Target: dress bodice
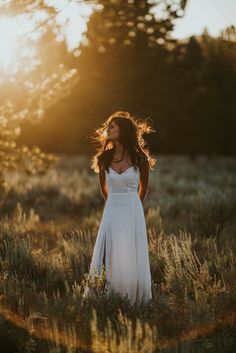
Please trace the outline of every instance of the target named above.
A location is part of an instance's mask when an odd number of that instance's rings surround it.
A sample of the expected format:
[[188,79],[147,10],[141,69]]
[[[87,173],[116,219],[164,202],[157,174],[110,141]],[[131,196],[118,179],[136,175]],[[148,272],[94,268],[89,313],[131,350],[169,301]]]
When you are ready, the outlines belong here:
[[139,184],[140,173],[139,168],[135,169],[135,167],[131,166],[121,173],[116,172],[115,170],[110,167],[109,168],[109,174],[106,170],[106,180],[108,191],[108,193],[121,193],[138,192]]

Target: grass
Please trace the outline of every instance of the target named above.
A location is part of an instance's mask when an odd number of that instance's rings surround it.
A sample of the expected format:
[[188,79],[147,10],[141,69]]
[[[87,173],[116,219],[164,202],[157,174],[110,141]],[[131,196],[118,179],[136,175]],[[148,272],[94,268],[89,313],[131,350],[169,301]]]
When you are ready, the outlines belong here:
[[[99,188],[97,176],[88,169],[89,161],[84,157],[71,157],[63,155],[58,166],[50,170],[47,175],[26,177],[22,174],[13,172],[7,175],[9,190],[1,206],[0,243],[0,351],[5,353],[12,352],[69,352],[123,353],[134,352],[182,352],[216,352],[234,352],[236,348],[236,245],[235,237],[236,223],[236,164],[234,158],[219,157],[208,159],[200,155],[193,161],[184,156],[159,156],[156,169],[150,173],[149,193],[144,203],[148,234],[149,253],[151,268],[153,297],[151,303],[131,306],[127,298],[123,298],[114,292],[107,295],[105,288],[106,280],[105,271],[92,282],[87,274],[104,204]],[[83,301],[83,292],[88,283],[93,290],[89,296]]]

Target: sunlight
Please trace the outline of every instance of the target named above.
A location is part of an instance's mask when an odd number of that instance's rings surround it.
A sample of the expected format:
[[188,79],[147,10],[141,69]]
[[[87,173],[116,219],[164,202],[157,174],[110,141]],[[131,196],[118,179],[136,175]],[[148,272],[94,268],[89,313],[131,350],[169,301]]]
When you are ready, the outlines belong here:
[[3,81],[5,76],[8,78],[15,75],[19,72],[25,72],[29,71],[34,67],[36,63],[35,58],[36,52],[36,46],[28,41],[31,38],[25,36],[25,33],[29,33],[35,25],[35,21],[27,19],[25,15],[11,17],[5,16],[0,16],[0,69],[1,77],[0,82]]
[[[31,17],[26,14],[17,15],[12,17],[4,16],[0,16],[0,73],[3,75],[0,80],[1,81],[5,80],[3,76],[13,76],[19,72],[25,71],[29,71],[40,63],[40,58],[36,57],[37,51],[38,41],[47,30],[47,24],[52,25],[52,31],[55,33],[57,42],[64,41],[68,51],[74,52],[74,56],[79,56],[79,47],[82,42],[86,44],[86,38],[84,35],[87,29],[87,23],[96,6],[89,4],[79,4],[73,0],[69,2],[64,0],[59,3],[52,0],[47,0],[48,5],[53,6],[58,12],[54,18],[48,21],[49,17],[47,12],[43,10],[36,10]],[[56,25],[54,27],[54,20]]]
[[[46,11],[37,9],[31,18],[25,14],[12,17],[0,16],[0,72],[9,75],[14,75],[20,70],[30,70],[27,60],[30,58],[30,62],[31,68],[38,64],[40,59],[35,57],[37,52],[37,41],[46,30],[46,24],[37,29],[36,27],[49,19]],[[62,0],[59,2],[55,0],[46,0],[47,6],[52,6],[56,9],[57,13],[54,19],[49,21],[56,36],[57,41],[65,41],[68,51],[73,52],[73,56],[79,56],[80,52],[79,47],[81,43],[87,45],[87,40],[85,35],[88,21],[91,15],[100,6],[89,3],[79,3],[73,0]],[[184,18],[177,20],[175,28],[171,37],[180,38],[203,30],[204,26],[207,26],[213,35],[219,28],[223,28],[226,24],[223,20],[224,15],[220,15],[220,11],[216,12],[217,8],[204,0],[197,1],[195,0],[190,0],[188,4]],[[161,6],[157,7],[152,10],[159,17],[166,17]],[[210,10],[213,11],[215,16],[209,16]],[[23,65],[26,60],[27,68]],[[55,20],[56,26],[53,26]]]
[[17,25],[16,20],[5,17],[4,17],[0,19],[0,68],[4,70],[5,70],[9,69],[12,65],[14,60],[16,59],[18,46],[17,37]]
[[[43,325],[42,323],[33,321],[33,313],[27,320],[23,318],[16,312],[11,311],[11,309],[4,307],[1,303],[0,308],[0,313],[3,318],[17,327],[22,328],[28,333],[39,339],[51,340],[50,341],[55,344],[62,344],[66,347],[81,349],[87,349],[90,347],[77,337],[75,326],[72,325],[68,328],[60,329],[57,321],[55,320],[51,327],[46,323]],[[233,324],[236,320],[236,312],[231,311],[226,313],[218,320],[207,322],[197,325],[182,333],[174,335],[172,339],[159,339],[155,346],[160,349],[171,349],[178,347],[180,343],[192,342],[195,340],[215,332],[220,329]],[[97,314],[95,309],[93,309],[93,315],[90,321],[90,326],[92,329],[92,333],[94,341],[93,346],[94,350],[97,347],[99,351],[108,352],[106,349],[108,336],[101,336],[97,322]],[[148,332],[148,336],[147,343],[151,344],[152,330],[152,326],[146,324],[145,328]],[[122,348],[125,342],[130,339],[129,335],[122,335],[122,340],[119,347]],[[48,318],[42,316],[38,316],[39,319],[44,320]],[[116,340],[116,333],[113,333],[115,338],[113,342]],[[113,346],[116,350],[116,342]],[[128,324],[130,321],[128,318]],[[136,332],[136,338],[138,335]]]
[[87,23],[90,16],[93,12],[95,8],[90,5],[86,4],[80,4],[72,2],[62,10],[57,16],[57,20],[58,24],[62,25],[61,27],[61,31],[58,35],[57,40],[66,40],[68,51],[72,51],[79,46],[82,42],[86,44],[86,39],[83,34],[87,29]]

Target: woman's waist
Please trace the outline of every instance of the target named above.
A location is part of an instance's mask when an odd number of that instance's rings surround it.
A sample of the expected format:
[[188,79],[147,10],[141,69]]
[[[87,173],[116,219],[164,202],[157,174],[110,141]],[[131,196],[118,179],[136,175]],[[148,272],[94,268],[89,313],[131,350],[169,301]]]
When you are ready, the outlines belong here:
[[138,191],[127,191],[125,192],[108,192],[107,198],[106,202],[108,207],[109,206],[111,202],[111,204],[121,205],[125,207],[127,205],[132,205],[129,203],[134,203],[138,202],[141,203],[140,197]]
[[127,195],[134,194],[138,195],[138,191],[137,190],[135,191],[127,191],[119,192],[111,191],[113,192],[109,191],[108,192],[108,197],[109,195],[112,196]]

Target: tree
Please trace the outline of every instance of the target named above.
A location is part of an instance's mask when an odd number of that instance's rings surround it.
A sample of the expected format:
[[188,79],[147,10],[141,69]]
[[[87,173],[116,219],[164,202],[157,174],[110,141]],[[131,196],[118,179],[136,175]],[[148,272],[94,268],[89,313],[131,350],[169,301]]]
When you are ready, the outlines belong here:
[[236,42],[236,29],[234,25],[232,25],[225,28],[225,29],[220,32],[220,38],[227,41]]
[[[30,174],[40,173],[44,173],[52,163],[58,161],[58,156],[42,152],[36,145],[30,148],[25,145],[19,145],[17,139],[21,132],[21,126],[27,120],[36,123],[42,120],[48,108],[70,93],[71,89],[78,80],[77,70],[68,68],[56,58],[53,59],[53,50],[47,62],[43,61],[42,57],[37,56],[34,51],[36,40],[38,45],[41,37],[41,45],[53,46],[55,42],[55,28],[57,28],[55,17],[58,12],[54,7],[46,5],[45,1],[25,0],[23,1],[10,1],[1,5],[2,22],[6,27],[9,23],[10,33],[8,37],[5,32],[0,39],[0,44],[5,56],[0,56],[0,140],[0,197],[3,197],[7,189],[7,183],[5,179],[5,172],[14,169],[21,169]],[[11,64],[11,69],[5,70],[4,63],[10,58],[6,56],[8,54],[9,44],[15,44],[19,42],[25,52],[22,50],[16,53],[17,61]],[[34,22],[34,27],[23,34],[18,35],[17,21],[14,28],[14,23],[12,19],[16,21],[21,15],[25,22],[30,19]],[[6,37],[8,41],[15,41],[10,43],[5,40]],[[53,67],[49,62],[53,60]]]
[[150,1],[142,0],[134,0],[125,2],[121,0],[96,0],[100,7],[93,14],[90,19],[88,26],[88,30],[86,34],[90,45],[96,47],[99,53],[103,53],[107,50],[120,50],[125,49],[129,46],[133,46],[134,48],[138,48],[142,51],[149,47],[155,47],[162,44],[175,41],[169,35],[173,28],[175,19],[183,16],[184,10],[188,0],[173,0],[169,1],[157,0]]
[[[158,94],[162,96],[162,89],[165,84],[160,73],[164,71],[164,62],[168,53],[165,49],[165,45],[176,42],[169,35],[174,26],[174,19],[182,17],[187,1],[152,1],[136,0],[132,1],[110,0],[96,0],[97,7],[90,17],[85,35],[87,41],[80,46],[81,54],[78,60],[82,90],[78,87],[76,97],[71,98],[70,105],[74,111],[75,115],[90,117],[82,122],[84,128],[78,131],[76,139],[81,140],[85,134],[88,135],[92,125],[99,123],[97,115],[93,110],[96,104],[100,116],[105,116],[120,107],[134,111],[134,106],[140,114],[150,114],[153,105],[151,104]],[[83,112],[76,107],[75,102],[79,98],[86,103],[92,96],[94,105],[84,107]]]

